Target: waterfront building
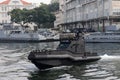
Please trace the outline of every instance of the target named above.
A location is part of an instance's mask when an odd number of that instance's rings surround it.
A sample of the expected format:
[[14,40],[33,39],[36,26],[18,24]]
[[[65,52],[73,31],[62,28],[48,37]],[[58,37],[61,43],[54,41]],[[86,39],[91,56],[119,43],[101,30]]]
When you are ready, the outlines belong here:
[[11,18],[9,14],[8,16],[8,12],[9,12],[14,9],[18,8],[21,9],[25,9],[23,8],[28,9],[32,9],[36,7],[36,6],[35,2],[34,4],[21,0],[5,0],[7,1],[0,2],[0,24],[9,23],[11,23]]
[[120,26],[120,0],[59,0],[60,6],[60,13],[61,15],[62,13],[61,20],[58,26],[62,27],[63,29],[77,27],[87,28],[91,28],[97,30],[105,31],[105,27],[107,26],[111,26],[115,25],[116,26]]
[[56,18],[56,22],[55,20],[54,25],[55,28],[58,27],[62,28],[61,24],[64,24],[65,23],[64,19],[65,21],[65,15],[66,17],[65,12],[65,1],[67,0],[59,0],[59,12],[58,10],[55,14]]
[[58,28],[58,26],[56,26],[60,24],[58,23],[61,23],[61,15],[62,17],[61,12],[58,11],[54,13],[56,18],[55,22],[54,23],[54,28]]

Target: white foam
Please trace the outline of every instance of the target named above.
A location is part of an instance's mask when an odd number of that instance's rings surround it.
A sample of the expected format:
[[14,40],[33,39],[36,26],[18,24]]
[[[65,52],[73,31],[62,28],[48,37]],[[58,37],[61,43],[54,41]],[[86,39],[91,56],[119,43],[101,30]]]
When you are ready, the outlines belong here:
[[101,60],[109,59],[110,60],[117,59],[115,60],[120,59],[120,56],[118,55],[119,56],[115,55],[108,55],[106,54],[100,57],[103,58]]

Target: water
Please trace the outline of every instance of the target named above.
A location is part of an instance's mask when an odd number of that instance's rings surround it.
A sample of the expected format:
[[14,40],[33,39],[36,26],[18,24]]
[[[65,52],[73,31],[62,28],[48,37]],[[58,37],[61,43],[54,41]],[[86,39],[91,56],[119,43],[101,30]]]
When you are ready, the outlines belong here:
[[82,65],[76,66],[73,65],[69,66],[65,66],[55,67],[50,69],[44,70],[39,71],[27,58],[27,55],[28,57],[30,51],[34,49],[39,49],[50,48],[55,49],[58,44],[56,43],[30,43],[0,43],[0,80],[120,80],[120,43],[106,43],[86,44],[86,50],[92,52],[96,52],[100,55],[102,59],[96,62],[94,62]]

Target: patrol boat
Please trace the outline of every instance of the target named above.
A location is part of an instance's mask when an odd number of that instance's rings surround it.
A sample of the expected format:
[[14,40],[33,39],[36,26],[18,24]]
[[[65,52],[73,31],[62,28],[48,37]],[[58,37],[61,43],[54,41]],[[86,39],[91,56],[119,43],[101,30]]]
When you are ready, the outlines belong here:
[[28,59],[40,69],[45,69],[54,67],[72,65],[76,65],[80,64],[79,65],[83,63],[86,63],[96,61],[102,58],[99,58],[101,57],[96,54],[98,53],[95,53],[85,52],[85,43],[83,38],[82,37],[78,37],[80,38],[77,38],[71,41],[67,40],[65,41],[61,41],[57,49],[55,50],[46,50],[48,49],[44,50],[46,49],[39,51],[41,50],[35,50],[31,51],[29,57],[28,55]]

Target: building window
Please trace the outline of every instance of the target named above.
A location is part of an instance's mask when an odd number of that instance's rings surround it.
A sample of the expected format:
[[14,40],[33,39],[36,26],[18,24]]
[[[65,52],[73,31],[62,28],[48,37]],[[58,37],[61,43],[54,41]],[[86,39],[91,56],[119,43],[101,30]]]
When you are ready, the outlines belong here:
[[3,12],[2,17],[4,17],[4,13]]
[[5,17],[8,17],[8,14],[6,12]]
[[15,0],[13,1],[12,2],[12,3],[17,4],[20,2],[16,0]]
[[4,23],[4,20],[2,20],[2,23]]
[[7,23],[7,20],[5,20],[5,23]]
[[4,7],[2,7],[2,11],[4,11]]
[[4,11],[7,11],[7,7],[4,7]]
[[7,13],[3,13],[2,16],[3,17],[7,17],[8,16]]

